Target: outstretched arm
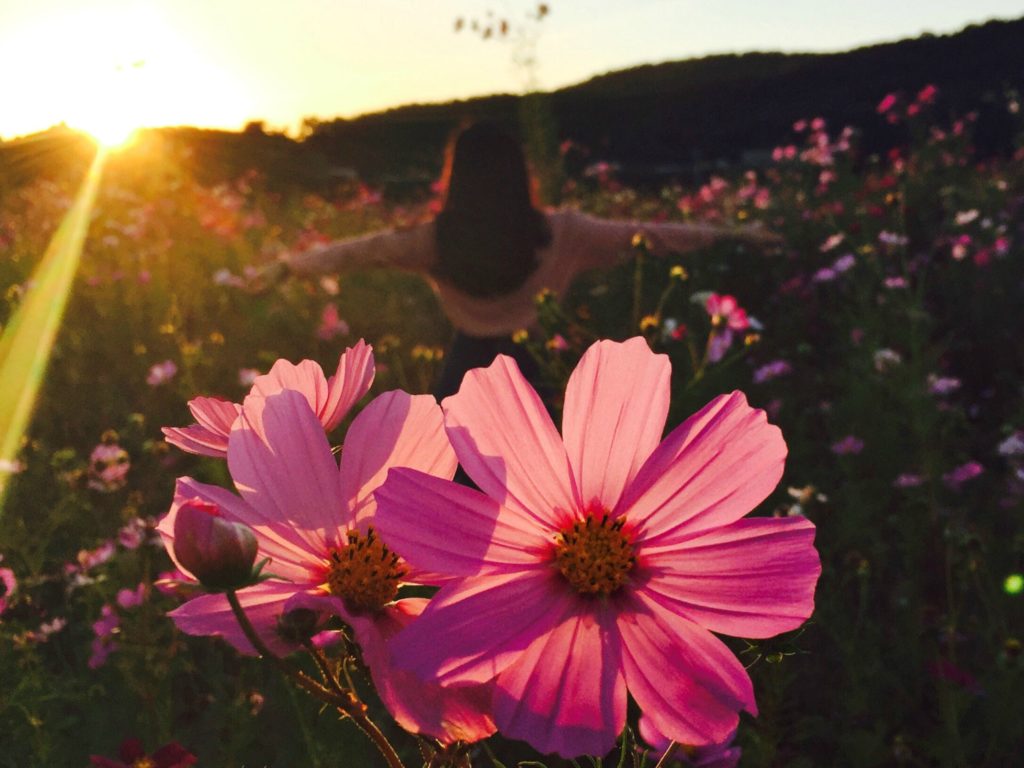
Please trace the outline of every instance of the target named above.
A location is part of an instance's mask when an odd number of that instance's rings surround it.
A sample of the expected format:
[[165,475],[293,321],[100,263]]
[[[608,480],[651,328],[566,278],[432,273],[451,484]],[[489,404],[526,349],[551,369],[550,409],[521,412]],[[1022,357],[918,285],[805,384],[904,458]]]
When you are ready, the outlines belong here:
[[292,273],[302,276],[322,275],[373,267],[388,267],[418,271],[425,271],[433,267],[436,257],[432,222],[400,230],[392,230],[333,242],[286,258],[285,262]]
[[669,252],[686,252],[705,247],[720,239],[732,239],[758,245],[764,245],[780,241],[779,237],[769,231],[756,227],[727,227],[704,223],[652,222],[601,219],[584,213],[566,212],[569,217],[566,229],[566,246],[576,252],[583,268],[607,267],[618,263],[620,256],[630,248],[634,235],[641,232],[650,241],[653,252],[663,255]]

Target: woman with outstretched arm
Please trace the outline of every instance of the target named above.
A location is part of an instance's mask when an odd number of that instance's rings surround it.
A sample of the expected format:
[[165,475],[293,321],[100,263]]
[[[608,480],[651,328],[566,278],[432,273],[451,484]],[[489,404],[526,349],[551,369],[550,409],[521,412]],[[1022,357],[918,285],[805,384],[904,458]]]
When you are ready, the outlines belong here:
[[770,233],[754,228],[732,229],[702,224],[605,220],[570,209],[543,211],[534,206],[526,163],[519,143],[491,123],[478,123],[460,132],[448,157],[447,193],[442,211],[431,222],[338,241],[289,257],[287,267],[294,275],[311,276],[374,267],[398,268],[420,273],[431,283],[456,334],[434,393],[439,399],[457,391],[466,370],[490,364],[497,353],[512,354],[528,378],[534,378],[535,364],[522,347],[511,342],[512,332],[536,325],[535,296],[546,288],[561,299],[575,278],[589,269],[613,266],[630,251],[632,239],[639,232],[645,235],[655,253],[692,251],[725,237],[764,243],[776,239]]

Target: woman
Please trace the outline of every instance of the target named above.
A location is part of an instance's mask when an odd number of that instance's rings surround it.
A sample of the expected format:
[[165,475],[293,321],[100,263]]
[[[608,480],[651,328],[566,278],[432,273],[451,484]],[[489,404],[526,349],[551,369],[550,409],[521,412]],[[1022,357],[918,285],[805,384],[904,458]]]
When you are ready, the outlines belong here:
[[398,268],[419,272],[430,281],[456,334],[434,393],[438,400],[457,391],[466,370],[489,365],[499,352],[515,357],[527,378],[535,379],[536,365],[523,348],[510,340],[512,332],[536,325],[535,296],[545,288],[561,298],[578,275],[590,269],[613,266],[629,251],[633,236],[642,231],[655,252],[683,252],[703,247],[724,236],[765,242],[774,236],[755,229],[733,230],[707,225],[603,220],[571,209],[540,211],[532,201],[530,180],[520,144],[494,124],[481,122],[461,131],[449,152],[445,176],[447,192],[443,208],[433,221],[408,228],[339,241],[291,257],[286,264],[294,274],[307,276],[375,266]]

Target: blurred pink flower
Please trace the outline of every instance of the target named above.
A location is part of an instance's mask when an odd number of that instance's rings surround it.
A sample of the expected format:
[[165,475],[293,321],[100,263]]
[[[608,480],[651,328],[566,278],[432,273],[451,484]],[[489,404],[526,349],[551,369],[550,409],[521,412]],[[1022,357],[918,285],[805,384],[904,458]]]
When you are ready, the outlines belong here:
[[[258,539],[258,556],[271,559],[267,569],[276,577],[236,593],[258,633],[272,650],[283,653],[294,649],[276,630],[281,615],[294,609],[305,608],[338,615],[352,628],[377,690],[390,712],[407,731],[430,734],[444,741],[477,741],[495,730],[486,707],[487,693],[481,686],[448,692],[395,667],[386,641],[422,612],[426,599],[395,599],[403,582],[435,583],[429,575],[409,569],[375,530],[376,503],[372,494],[392,466],[409,466],[450,479],[457,462],[443,430],[441,411],[431,396],[392,391],[377,397],[358,414],[347,431],[339,468],[318,418],[303,393],[287,389],[264,397],[248,398],[226,448],[228,467],[241,498],[222,488],[179,477],[172,507],[157,527],[178,569],[188,572],[176,556],[177,519],[186,505],[204,502],[216,508],[223,520],[250,526]],[[254,652],[236,622],[223,594],[204,594],[189,601],[169,614],[180,630],[188,634],[221,636],[242,652]]]
[[930,394],[941,396],[949,395],[957,391],[961,386],[961,382],[958,378],[952,377],[941,377],[934,374],[930,374],[927,378],[928,390]]
[[938,92],[938,90],[936,86],[932,84],[928,84],[919,91],[916,97],[917,101],[922,104],[929,104],[933,102]]
[[322,312],[320,323],[316,332],[316,336],[321,340],[328,341],[338,336],[343,336],[348,334],[350,329],[346,321],[340,318],[336,304],[326,304]]
[[173,360],[165,360],[150,367],[146,380],[147,384],[153,387],[159,386],[173,379],[179,369]]
[[[297,365],[281,359],[274,364],[269,373],[255,377],[248,399],[255,397],[263,398],[286,389],[301,392],[315,411],[324,429],[329,432],[335,428],[349,410],[369,389],[374,377],[374,364],[371,347],[360,340],[341,354],[335,374],[327,380],[320,365],[311,360],[304,360]],[[184,428],[162,427],[167,442],[189,453],[218,457],[226,457],[229,434],[241,410],[240,405],[213,397],[199,397],[189,401],[188,406],[197,423]]]
[[862,452],[865,443],[860,439],[853,435],[849,435],[831,445],[831,451],[837,455],[856,455]]
[[721,295],[713,293],[706,299],[705,307],[710,317],[712,328],[712,334],[709,340],[708,353],[709,362],[718,362],[732,344],[734,336],[733,332],[745,330],[749,328],[751,324],[746,311],[739,306],[737,300],[732,295]]
[[246,387],[251,387],[257,377],[261,375],[261,371],[254,368],[241,368],[238,372],[238,381],[241,386]]
[[830,236],[823,242],[819,249],[822,252],[829,252],[842,244],[845,239],[845,235],[841,233],[837,233]]
[[130,469],[130,458],[127,452],[119,445],[115,443],[102,443],[95,446],[90,456],[88,471],[88,484],[89,488],[106,493],[113,492],[124,487],[127,481],[126,475]]
[[109,540],[104,542],[93,550],[80,550],[77,555],[77,566],[72,566],[73,568],[87,571],[92,569],[109,561],[116,553],[116,548],[113,541]]
[[984,471],[984,467],[979,462],[971,460],[955,468],[949,472],[943,475],[943,480],[946,485],[953,490],[959,490],[963,484],[981,475]]
[[9,597],[17,590],[17,580],[14,573],[10,568],[0,567],[0,615],[6,610]]
[[150,524],[146,520],[136,517],[130,521],[118,531],[118,543],[126,549],[132,550],[137,548],[145,541]]
[[876,112],[879,114],[886,114],[894,107],[897,101],[897,95],[893,93],[889,93],[880,101],[876,107]]
[[92,624],[94,635],[91,648],[91,655],[87,663],[89,669],[95,669],[104,666],[110,654],[117,650],[118,646],[114,635],[119,631],[120,619],[112,604],[105,604],[101,610],[101,617]]
[[653,354],[642,337],[623,342],[601,341],[589,347],[567,383],[561,438],[543,404],[509,357],[499,356],[488,368],[469,371],[458,393],[444,401],[445,425],[463,469],[483,492],[409,469],[394,469],[376,494],[381,535],[415,566],[452,575],[417,621],[393,640],[394,656],[423,678],[451,686],[494,681],[494,715],[503,734],[566,757],[608,752],[626,722],[627,691],[659,732],[684,744],[721,743],[735,729],[740,709],[756,713],[752,684],[742,664],[712,632],[763,638],[795,628],[811,614],[820,561],[813,546],[814,526],[804,518],[743,518],[776,487],[787,450],[780,432],[738,392],[717,398],[661,440],[669,407],[671,370],[667,355]]
[[918,487],[924,483],[924,477],[918,474],[908,473],[901,474],[894,480],[893,485],[898,488],[905,488]]
[[144,602],[148,594],[148,589],[146,583],[139,583],[137,587],[133,590],[126,588],[119,590],[116,596],[116,602],[121,608],[126,609],[136,607]]

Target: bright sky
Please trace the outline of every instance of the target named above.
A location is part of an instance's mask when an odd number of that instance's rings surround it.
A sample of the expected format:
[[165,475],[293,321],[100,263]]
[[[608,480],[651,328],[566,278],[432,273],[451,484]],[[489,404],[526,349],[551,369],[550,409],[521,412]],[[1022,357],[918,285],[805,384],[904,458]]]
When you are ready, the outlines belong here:
[[523,22],[537,4],[531,0],[115,0],[0,0],[0,70],[4,79],[0,121],[0,139],[34,132],[63,121],[83,129],[186,124],[237,129],[250,119],[263,119],[273,128],[295,130],[304,116],[348,116],[407,103],[439,101],[523,89],[528,73],[514,62],[517,47],[510,41],[483,40],[469,32],[454,33],[456,17],[484,18],[488,10],[536,33],[536,82],[545,90],[567,85],[601,73],[641,63],[683,59],[709,53],[759,50],[832,51],[931,32],[953,32],[972,22],[1024,16],[1023,0],[859,0],[855,3],[809,0],[550,0],[551,14],[539,25]]

